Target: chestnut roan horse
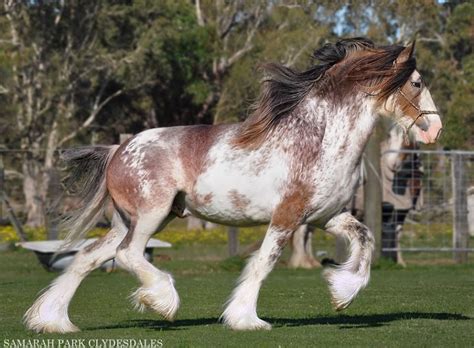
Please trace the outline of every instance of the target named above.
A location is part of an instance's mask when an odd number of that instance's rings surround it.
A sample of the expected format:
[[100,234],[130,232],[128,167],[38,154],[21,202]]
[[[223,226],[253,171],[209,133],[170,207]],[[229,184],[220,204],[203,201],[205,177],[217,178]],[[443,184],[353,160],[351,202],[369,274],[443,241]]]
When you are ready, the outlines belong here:
[[314,53],[315,65],[301,72],[276,64],[265,65],[266,76],[260,98],[248,119],[242,123],[212,126],[205,125],[150,129],[135,136],[120,146],[89,147],[66,151],[64,158],[77,166],[75,173],[83,191],[83,207],[67,221],[69,232],[66,240],[69,245],[83,237],[99,218],[108,199],[112,200],[115,210],[110,232],[94,244],[79,252],[71,266],[48,287],[26,313],[24,318],[28,328],[38,332],[71,332],[79,329],[68,319],[68,306],[77,288],[86,275],[105,261],[113,257],[140,280],[142,286],[131,295],[138,309],[150,308],[170,320],[174,318],[180,302],[172,276],[157,269],[143,257],[143,252],[148,239],[176,216],[182,217],[190,213],[217,223],[240,226],[270,224],[262,246],[249,260],[222,316],[223,322],[234,330],[270,329],[271,325],[257,317],[256,305],[261,284],[277,262],[282,249],[298,226],[310,222],[341,238],[350,240],[350,255],[346,262],[325,272],[335,308],[342,311],[368,283],[374,242],[372,232],[343,209],[352,196],[359,177],[361,156],[379,115],[392,116],[407,130],[415,132],[416,138],[426,143],[436,142],[442,126],[436,107],[418,72],[413,54],[414,45],[377,47],[368,39],[356,38],[325,45]]

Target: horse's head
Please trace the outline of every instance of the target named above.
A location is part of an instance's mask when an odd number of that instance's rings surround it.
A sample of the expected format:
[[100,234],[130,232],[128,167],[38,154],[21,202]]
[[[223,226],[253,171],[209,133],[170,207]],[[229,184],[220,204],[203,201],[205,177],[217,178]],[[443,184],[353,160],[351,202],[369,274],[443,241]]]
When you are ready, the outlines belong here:
[[429,91],[420,74],[415,68],[413,55],[414,47],[414,43],[403,49],[394,63],[394,75],[399,74],[403,76],[403,71],[407,72],[407,67],[412,67],[408,79],[391,93],[380,107],[380,113],[389,115],[396,118],[397,122],[408,131],[413,132],[415,140],[427,144],[436,142],[440,135],[442,128],[441,118]]
[[[312,53],[316,64],[304,71],[299,71],[277,64],[266,64],[264,68],[268,76],[264,81],[262,92],[253,112],[240,129],[240,134],[236,137],[235,144],[242,146],[258,146],[274,127],[280,124],[280,120],[294,114],[300,104],[310,96],[325,99],[332,105],[353,106],[356,99],[361,95],[366,106],[370,106],[371,110],[395,118],[405,131],[412,130],[415,140],[427,143],[434,143],[439,136],[442,126],[439,114],[429,92],[416,68],[416,61],[413,56],[414,44],[407,47],[396,45],[376,47],[371,40],[363,38],[340,39],[336,44],[326,44]],[[377,97],[368,99],[364,97]]]

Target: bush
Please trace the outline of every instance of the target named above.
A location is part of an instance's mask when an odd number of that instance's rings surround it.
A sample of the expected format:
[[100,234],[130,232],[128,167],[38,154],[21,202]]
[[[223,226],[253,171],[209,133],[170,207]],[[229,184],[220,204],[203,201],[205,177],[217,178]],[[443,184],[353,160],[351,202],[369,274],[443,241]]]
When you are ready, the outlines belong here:
[[[168,228],[153,237],[169,242],[174,245],[199,243],[215,245],[223,245],[227,243],[227,229],[223,225],[216,228],[208,230],[187,230],[184,228]],[[239,242],[242,244],[250,244],[263,238],[266,230],[266,226],[251,228],[243,228],[239,229]],[[20,240],[12,226],[0,226],[0,242],[14,243]],[[47,240],[47,230],[44,228],[32,228],[24,227],[28,241]],[[88,238],[100,237],[106,234],[110,230],[107,228],[95,228],[87,234]]]

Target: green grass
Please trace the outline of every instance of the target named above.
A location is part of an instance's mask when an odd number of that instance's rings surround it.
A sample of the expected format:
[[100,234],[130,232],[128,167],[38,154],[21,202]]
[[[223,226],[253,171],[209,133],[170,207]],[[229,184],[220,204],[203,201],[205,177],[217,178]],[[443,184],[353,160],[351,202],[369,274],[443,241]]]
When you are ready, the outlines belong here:
[[127,297],[138,284],[130,275],[122,271],[109,274],[98,271],[90,275],[79,289],[70,307],[70,316],[73,322],[81,328],[81,332],[64,336],[47,334],[39,335],[26,331],[21,323],[21,317],[40,289],[44,287],[56,276],[41,269],[33,255],[23,251],[0,252],[0,343],[3,339],[36,338],[76,338],[95,339],[110,338],[161,339],[165,347],[185,347],[189,346],[274,347],[341,346],[388,347],[465,347],[474,346],[474,265],[412,266],[402,269],[381,266],[374,268],[370,285],[345,312],[339,314],[332,310],[326,285],[322,279],[320,270],[287,270],[280,264],[263,286],[258,307],[259,315],[274,325],[271,332],[232,332],[218,323],[223,304],[230,293],[237,277],[238,259],[224,262],[203,258],[196,261],[186,257],[188,251],[183,247],[169,252],[173,260],[160,262],[160,267],[173,272],[182,302],[175,323],[167,323],[151,312],[142,314],[133,311]]

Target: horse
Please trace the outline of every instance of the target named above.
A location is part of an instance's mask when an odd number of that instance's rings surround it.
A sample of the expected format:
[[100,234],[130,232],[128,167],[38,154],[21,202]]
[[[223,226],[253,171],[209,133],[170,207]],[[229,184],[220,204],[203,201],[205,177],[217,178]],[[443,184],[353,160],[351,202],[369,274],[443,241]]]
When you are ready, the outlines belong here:
[[312,247],[312,240],[315,228],[313,225],[305,224],[297,228],[293,234],[290,241],[291,249],[291,254],[288,260],[288,268],[300,268],[309,269],[321,267],[321,263],[315,258]]
[[381,162],[382,171],[381,171],[383,191],[382,220],[383,225],[382,232],[382,248],[396,248],[396,251],[382,251],[382,255],[403,266],[406,266],[400,249],[400,242],[402,235],[404,222],[410,210],[416,209],[421,194],[423,171],[422,164],[419,155],[414,152],[403,152],[403,150],[408,150],[413,151],[418,149],[417,143],[405,135],[396,127],[390,128],[390,137],[382,143],[381,149],[382,153]]
[[300,71],[277,64],[262,65],[266,74],[259,97],[253,110],[244,122],[232,124],[183,126],[145,130],[120,145],[87,147],[65,151],[62,157],[72,165],[71,180],[75,180],[82,191],[83,206],[65,221],[69,231],[64,243],[70,245],[82,237],[101,215],[105,203],[111,198],[114,208],[111,230],[94,244],[78,253],[69,268],[42,293],[24,315],[27,328],[37,332],[71,332],[79,330],[68,318],[68,306],[79,284],[89,273],[103,262],[114,257],[125,268],[138,278],[141,285],[131,296],[138,310],[148,308],[173,321],[180,303],[172,275],[156,268],[144,258],[143,252],[148,239],[174,218],[190,214],[221,224],[243,226],[270,224],[260,249],[250,257],[221,317],[224,324],[234,330],[270,329],[271,325],[257,316],[257,300],[261,285],[274,266],[292,233],[302,224],[312,223],[339,237],[350,240],[350,254],[346,262],[325,272],[335,310],[345,309],[369,281],[374,239],[372,232],[343,209],[352,196],[358,179],[362,152],[380,114],[395,118],[424,143],[435,143],[443,125],[429,91],[416,68],[413,43],[406,47],[400,45],[380,46],[365,38],[354,38],[326,44],[313,53],[314,62],[308,69]]

